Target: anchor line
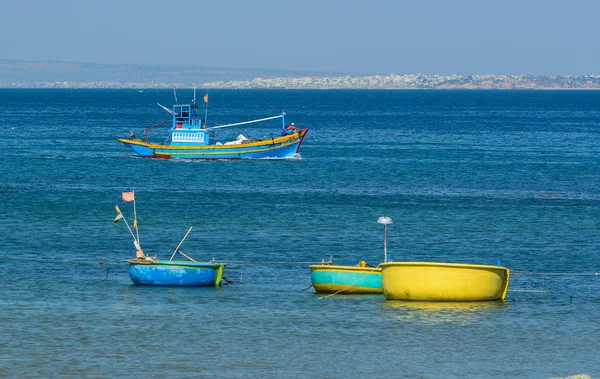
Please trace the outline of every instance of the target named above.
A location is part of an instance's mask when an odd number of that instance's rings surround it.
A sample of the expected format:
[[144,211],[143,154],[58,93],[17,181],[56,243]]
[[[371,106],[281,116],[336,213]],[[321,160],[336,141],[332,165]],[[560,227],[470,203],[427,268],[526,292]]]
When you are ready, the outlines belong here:
[[265,261],[246,261],[224,260],[218,260],[217,258],[216,262],[225,263],[249,264],[262,264],[269,265],[267,264],[279,265],[283,265],[301,264],[303,265],[320,264],[323,262],[293,262],[295,261],[289,262],[283,261],[279,262]]
[[[110,270],[110,266],[108,265],[106,265],[106,273],[105,278],[101,281],[106,281],[109,275]],[[98,263],[100,268],[102,268],[104,266],[104,262],[99,261]]]
[[224,277],[223,276],[223,280],[227,282],[227,284],[246,284],[246,283],[240,280],[239,281],[235,280],[231,280]]
[[127,262],[127,260],[103,261],[99,259],[96,261],[87,261],[77,260],[59,259],[37,258],[20,257],[8,256],[0,256],[0,259],[10,259],[31,261],[35,261],[53,263],[65,263],[88,264],[97,264],[100,269],[106,268],[106,273],[105,278],[100,281],[106,281],[108,278],[110,272],[110,268],[109,264],[114,263],[118,263]]
[[9,259],[20,260],[35,261],[53,263],[67,263],[90,264],[99,264],[101,265],[113,263],[120,263],[127,262],[127,260],[103,261],[99,260],[93,261],[75,260],[61,259],[37,258],[20,257],[12,256],[0,256],[0,259]]
[[[128,259],[109,261],[95,260],[97,261],[74,260],[64,259],[34,258],[11,256],[0,256],[0,259],[11,259],[18,260],[35,261],[53,263],[67,263],[90,264],[97,264],[101,267],[105,265],[116,263],[126,263]],[[211,261],[223,263],[244,264],[271,265],[303,265],[320,264],[323,262],[295,261],[251,261],[229,260],[222,260],[214,259]],[[235,270],[237,269],[231,268],[228,270]]]
[[583,273],[547,273],[539,272],[525,271],[521,271],[511,270],[511,274],[514,275],[529,275],[550,276],[599,276],[600,274],[598,272],[594,272],[590,273],[591,272]]
[[377,266],[367,273],[366,272],[363,276],[353,283],[333,293],[323,297],[319,297],[319,299],[325,299],[336,295],[348,289],[361,281],[370,274],[376,270],[379,266],[378,264]]
[[541,290],[524,290],[526,289],[507,290],[510,292],[533,293],[547,293],[548,291],[545,287],[545,281],[546,277],[553,276],[560,276],[564,277],[573,276],[599,276],[599,272],[575,273],[558,273],[556,272],[552,273],[548,273],[528,271],[521,271],[511,270],[511,275],[517,276],[520,275],[525,275],[540,276],[542,281],[541,286]]

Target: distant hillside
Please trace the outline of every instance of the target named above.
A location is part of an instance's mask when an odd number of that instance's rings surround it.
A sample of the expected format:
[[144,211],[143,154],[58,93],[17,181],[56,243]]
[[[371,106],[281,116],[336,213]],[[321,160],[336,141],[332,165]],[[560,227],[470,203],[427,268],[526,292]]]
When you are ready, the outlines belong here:
[[251,80],[257,77],[269,78],[295,76],[314,76],[327,75],[332,73],[317,73],[313,72],[257,69],[217,68],[204,66],[184,65],[116,64],[103,64],[68,62],[40,62],[0,59],[0,86],[8,87],[12,83],[22,86],[26,83],[82,82],[102,82],[135,83],[139,84],[148,83],[159,87],[161,83],[168,87],[176,84],[189,85],[220,81]]

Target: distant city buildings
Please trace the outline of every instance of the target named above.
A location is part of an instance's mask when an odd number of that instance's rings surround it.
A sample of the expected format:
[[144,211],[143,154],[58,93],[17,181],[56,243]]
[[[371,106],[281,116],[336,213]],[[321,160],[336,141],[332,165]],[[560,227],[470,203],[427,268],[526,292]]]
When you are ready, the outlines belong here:
[[433,75],[409,74],[401,75],[393,74],[391,75],[357,76],[321,77],[298,77],[258,78],[248,81],[226,81],[206,83],[205,86],[209,88],[273,88],[296,89],[600,89],[600,76],[542,76],[520,75]]
[[263,78],[259,77],[249,80],[215,81],[201,84],[187,83],[168,83],[156,81],[141,82],[129,81],[62,81],[52,82],[0,81],[0,88],[123,88],[138,89],[161,88],[190,88],[194,86],[199,88],[242,89],[600,89],[600,76],[595,75],[575,76],[542,76],[520,75],[449,75],[391,74],[392,75],[344,76],[321,76],[283,77]]

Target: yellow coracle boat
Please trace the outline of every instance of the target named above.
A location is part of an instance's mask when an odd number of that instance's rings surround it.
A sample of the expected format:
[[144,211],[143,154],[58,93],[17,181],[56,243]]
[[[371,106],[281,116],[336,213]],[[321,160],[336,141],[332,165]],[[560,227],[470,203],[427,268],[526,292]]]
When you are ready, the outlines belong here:
[[508,289],[510,270],[501,266],[496,266],[431,262],[387,262],[380,265],[382,269],[382,288],[386,299],[424,301],[477,301],[504,300]]

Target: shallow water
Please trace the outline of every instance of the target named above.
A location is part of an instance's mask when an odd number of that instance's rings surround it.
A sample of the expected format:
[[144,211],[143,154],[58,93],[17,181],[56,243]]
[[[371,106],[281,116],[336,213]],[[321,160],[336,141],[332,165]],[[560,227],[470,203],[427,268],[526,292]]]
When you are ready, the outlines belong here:
[[[592,274],[600,270],[600,93],[567,91],[210,91],[209,124],[221,124],[275,115],[285,108],[288,121],[310,129],[301,150],[301,159],[215,162],[142,160],[116,141],[170,116],[154,104],[171,104],[173,92],[156,90],[0,90],[0,126],[4,134],[0,164],[0,275],[3,283],[0,298],[0,376],[13,377],[365,377],[519,377],[546,378],[583,373],[600,377],[597,361],[600,300],[599,277]],[[135,249],[123,224],[112,224],[117,203],[132,222],[132,206],[120,201],[120,192],[135,189],[142,245],[146,252],[167,258],[190,226],[195,227],[181,249],[196,258],[256,262],[317,262],[332,256],[335,264],[377,263],[383,258],[383,229],[375,220],[384,214],[394,219],[388,230],[388,252],[394,260],[459,262],[495,264],[498,259],[511,270],[579,275],[513,275],[506,302],[455,304],[409,303],[385,300],[382,296],[334,296],[323,300],[311,290],[308,264],[230,264],[225,277],[246,282],[215,288],[153,288],[132,286],[122,259],[133,257]],[[277,123],[225,129],[216,136],[225,141],[241,134],[255,138],[279,132]],[[191,91],[179,91],[179,100],[191,98]],[[164,140],[164,130],[152,135]],[[99,268],[97,260],[112,263]]]

